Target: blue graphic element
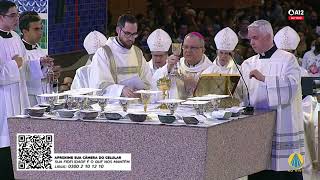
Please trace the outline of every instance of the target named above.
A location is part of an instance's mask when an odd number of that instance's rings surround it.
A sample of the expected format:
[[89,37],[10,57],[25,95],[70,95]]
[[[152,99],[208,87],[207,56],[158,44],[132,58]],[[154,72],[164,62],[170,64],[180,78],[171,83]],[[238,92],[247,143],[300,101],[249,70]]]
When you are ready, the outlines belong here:
[[291,162],[290,163],[292,167],[299,168],[303,165],[302,164],[297,154],[295,154]]
[[11,0],[14,2],[18,5],[18,9],[20,13],[26,11],[34,11],[38,13],[47,13],[47,8],[48,0]]

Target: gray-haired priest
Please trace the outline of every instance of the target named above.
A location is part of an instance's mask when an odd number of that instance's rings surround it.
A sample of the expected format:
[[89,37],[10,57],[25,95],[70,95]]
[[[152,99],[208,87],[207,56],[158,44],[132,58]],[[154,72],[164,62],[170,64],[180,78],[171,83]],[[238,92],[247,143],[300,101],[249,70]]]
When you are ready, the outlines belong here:
[[[288,52],[276,48],[273,42],[273,30],[270,23],[265,20],[257,20],[248,26],[248,36],[252,47],[257,54],[244,61],[241,67],[244,79],[248,86],[251,105],[258,109],[276,110],[277,116],[275,130],[272,135],[273,139],[269,168],[268,169],[249,176],[249,180],[254,179],[302,179],[302,172],[287,172],[290,170],[295,170],[301,168],[303,163],[304,149],[304,133],[302,111],[302,95],[300,82],[301,80],[299,66],[294,55]],[[244,97],[245,104],[248,104],[247,97]],[[242,91],[246,91],[243,85]]]
[[144,89],[150,89],[150,82],[152,75],[149,67],[145,59],[141,50],[137,47],[133,45],[138,35],[138,27],[137,20],[134,16],[125,14],[119,17],[116,29],[118,36],[116,37],[109,37],[106,45],[99,49],[97,51],[93,57],[91,65],[90,76],[90,88],[96,88],[103,89],[103,94],[107,96],[115,96],[136,97],[139,95],[134,93],[134,91]]

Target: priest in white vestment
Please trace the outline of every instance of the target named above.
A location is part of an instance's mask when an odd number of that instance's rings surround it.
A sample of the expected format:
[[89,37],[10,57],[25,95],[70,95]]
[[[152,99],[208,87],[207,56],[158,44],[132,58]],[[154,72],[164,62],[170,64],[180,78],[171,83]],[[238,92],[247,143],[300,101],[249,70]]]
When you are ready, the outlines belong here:
[[[302,95],[300,82],[301,78],[299,66],[294,55],[285,51],[276,48],[273,42],[273,31],[270,23],[265,20],[259,20],[252,23],[248,28],[248,36],[252,47],[257,54],[243,62],[241,68],[244,79],[248,86],[250,99],[250,104],[257,109],[275,110],[277,113],[275,131],[269,136],[273,136],[273,140],[269,168],[272,171],[263,171],[249,176],[249,179],[260,179],[263,177],[275,177],[292,176],[302,178],[302,172],[293,172],[288,175],[288,170],[298,169],[302,167],[302,162],[298,159],[296,160],[300,162],[299,166],[288,163],[288,159],[294,152],[304,156],[304,133],[302,115],[302,108],[301,103]],[[243,99],[245,104],[249,104],[245,86],[240,83],[243,93]]]
[[104,90],[102,91],[103,95],[110,96],[138,97],[138,94],[134,93],[134,91],[144,89],[150,89],[150,82],[152,75],[149,67],[145,59],[141,50],[133,44],[138,35],[138,26],[136,18],[131,15],[123,15],[119,17],[116,29],[118,36],[109,38],[105,46],[99,48],[93,57],[90,73],[90,87]]
[[167,63],[168,53],[170,47],[172,43],[171,37],[170,37],[168,33],[161,29],[156,29],[156,30],[152,32],[149,36],[147,40],[148,45],[151,52],[152,58],[148,63],[150,67],[152,75],[158,69],[162,67]]
[[214,39],[217,49],[217,56],[210,67],[205,70],[202,74],[218,73],[225,74],[239,74],[237,67],[233,60],[232,61],[233,52],[238,42],[238,38],[236,34],[231,28],[227,27],[218,32],[215,37]]
[[97,31],[93,31],[89,33],[84,40],[83,45],[89,55],[89,57],[85,66],[81,67],[80,68],[76,70],[76,72],[75,76],[71,85],[71,90],[74,89],[85,88],[89,88],[90,72],[90,65],[92,61],[92,58],[95,53],[99,48],[104,46],[107,42],[107,38],[101,33]]
[[9,133],[7,121],[7,117],[22,114],[24,109],[25,108],[29,107],[29,103],[24,74],[22,70],[25,65],[25,60],[24,60],[26,52],[22,42],[18,34],[13,31],[18,25],[19,15],[16,5],[10,1],[0,1],[0,72],[0,141],[0,163],[1,171],[0,175],[1,179],[14,179],[13,171],[12,167],[9,137]]
[[[204,43],[204,38],[200,33],[196,32],[191,32],[185,36],[184,42],[182,46],[183,53],[183,57],[181,58],[175,55],[168,56],[168,63],[164,66],[156,71],[153,76],[152,85],[152,89],[158,89],[156,82],[161,78],[166,76],[170,77],[172,73],[178,73],[179,78],[171,78],[171,87],[169,91],[169,98],[179,98],[184,99],[191,95],[196,87],[198,79],[202,72],[213,64],[204,53],[205,52]],[[184,88],[180,88],[178,82],[180,81],[184,84]],[[175,64],[177,68],[175,71]]]

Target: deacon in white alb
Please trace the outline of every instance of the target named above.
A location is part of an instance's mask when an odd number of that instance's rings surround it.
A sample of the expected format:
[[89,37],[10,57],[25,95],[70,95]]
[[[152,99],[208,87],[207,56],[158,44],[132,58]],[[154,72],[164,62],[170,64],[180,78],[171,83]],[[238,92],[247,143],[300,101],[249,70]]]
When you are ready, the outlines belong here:
[[90,69],[90,88],[94,88],[103,89],[103,94],[107,96],[115,96],[138,97],[138,94],[134,93],[134,91],[144,89],[150,89],[150,82],[152,75],[141,50],[133,44],[138,35],[138,26],[136,18],[131,15],[123,15],[119,17],[116,29],[118,36],[116,37],[109,37],[106,45],[98,49],[93,58]]
[[[285,27],[281,29],[276,33],[274,37],[274,41],[277,47],[277,48],[296,54],[296,49],[299,44],[300,40],[300,38],[298,34],[295,30],[288,26],[285,26]],[[300,65],[301,76],[308,76],[308,71],[302,67]],[[298,57],[297,58],[298,60]],[[298,61],[299,63],[299,60]]]
[[[257,109],[276,110],[277,114],[276,124],[274,133],[270,135],[273,139],[269,168],[274,171],[260,173],[263,177],[266,173],[273,177],[286,176],[287,171],[293,169],[288,163],[289,156],[293,153],[299,153],[304,155],[304,132],[302,116],[302,108],[301,104],[302,95],[300,82],[301,78],[299,66],[294,55],[285,51],[276,48],[273,42],[273,31],[270,23],[265,20],[257,20],[248,27],[248,36],[252,47],[257,54],[244,61],[241,68],[244,79],[248,86],[250,99],[250,104]],[[245,86],[241,83],[244,103],[248,104],[248,100]],[[303,175],[295,172],[294,172],[298,177]]]
[[217,49],[217,56],[212,65],[203,72],[202,74],[218,73],[227,74],[239,74],[236,65],[232,59],[233,53],[234,50],[238,42],[238,38],[236,34],[231,28],[227,27],[218,32],[215,37],[214,39]]
[[148,45],[151,52],[152,58],[148,63],[150,67],[152,74],[158,69],[164,66],[167,62],[168,55],[168,51],[172,43],[171,37],[170,37],[168,33],[161,29],[156,29],[156,30],[152,32],[149,36],[147,40]]
[[88,88],[89,88],[90,73],[90,69],[92,60],[92,58],[95,53],[99,48],[104,46],[107,42],[107,38],[101,33],[97,31],[93,31],[89,33],[84,40],[83,45],[86,50],[87,51],[89,56],[87,61],[86,65],[76,70],[76,73],[71,86],[71,89]]
[[[173,55],[169,56],[167,64],[161,68],[156,71],[153,76],[152,87],[153,89],[157,89],[156,81],[161,78],[168,75],[174,71],[174,66],[177,65],[177,72],[180,72],[181,78],[177,81],[172,80],[171,88],[169,91],[169,98],[179,98],[184,99],[191,95],[193,91],[196,87],[198,79],[202,72],[209,67],[212,63],[204,53],[205,51],[205,44],[203,36],[197,32],[192,32],[186,35],[182,47],[183,53],[183,57],[181,58],[177,56]],[[183,85],[181,89],[179,83],[181,79]]]

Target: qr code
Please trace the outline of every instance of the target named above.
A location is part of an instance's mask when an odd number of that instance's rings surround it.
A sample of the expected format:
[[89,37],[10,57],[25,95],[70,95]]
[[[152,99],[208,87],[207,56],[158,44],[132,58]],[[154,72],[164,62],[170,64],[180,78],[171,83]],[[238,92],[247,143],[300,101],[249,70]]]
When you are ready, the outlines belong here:
[[54,142],[54,135],[52,134],[17,134],[17,169],[20,170],[41,170],[52,169],[52,162]]

